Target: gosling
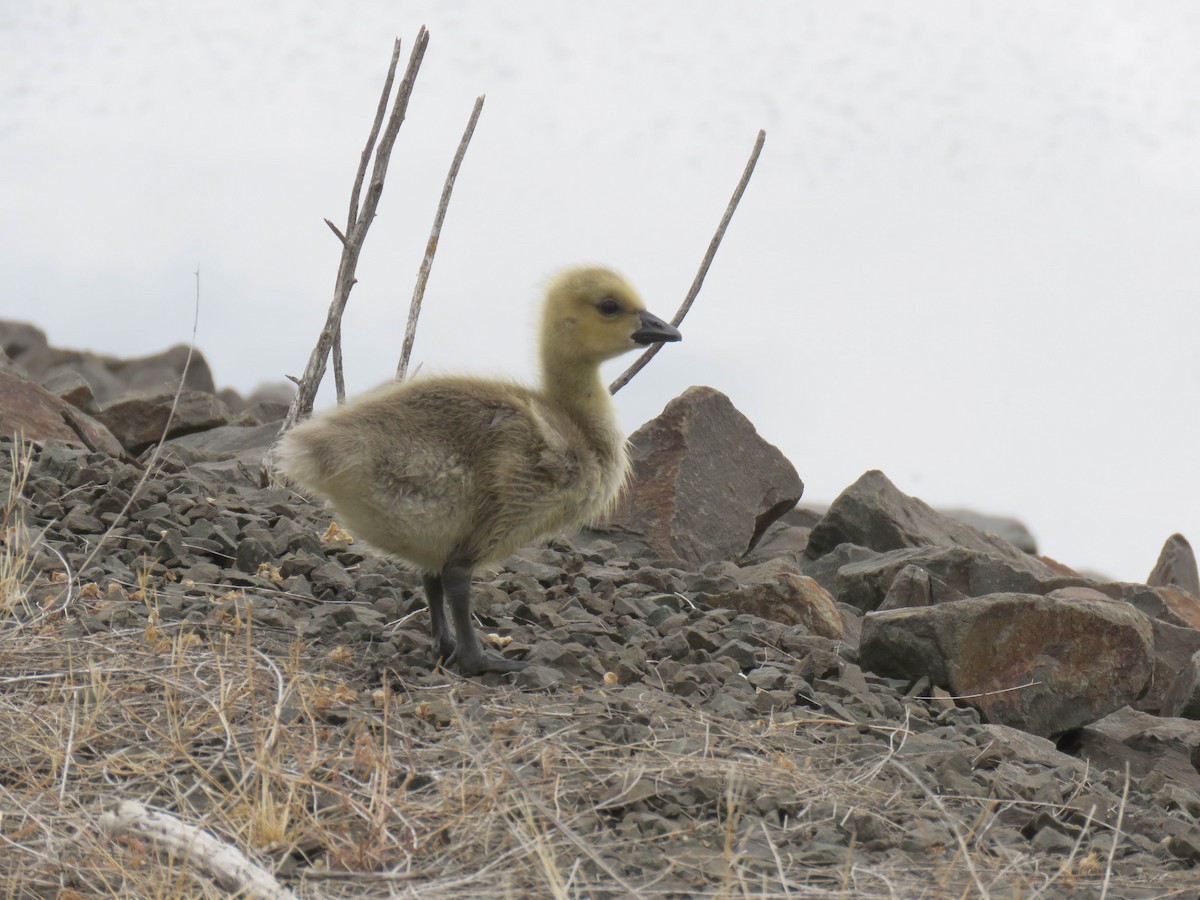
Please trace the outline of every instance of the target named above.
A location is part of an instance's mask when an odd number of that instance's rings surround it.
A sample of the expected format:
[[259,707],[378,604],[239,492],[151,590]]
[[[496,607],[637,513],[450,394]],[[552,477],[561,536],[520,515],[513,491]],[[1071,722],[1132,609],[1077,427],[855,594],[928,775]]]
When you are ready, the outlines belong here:
[[568,269],[550,283],[543,305],[540,329],[541,387],[536,389],[504,381],[462,377],[426,377],[387,385],[295,427],[281,440],[278,467],[296,482],[326,497],[350,532],[420,571],[429,608],[434,655],[469,674],[517,672],[528,664],[484,651],[472,625],[470,588],[474,568],[499,561],[536,540],[592,523],[612,506],[627,477],[630,463],[609,392],[600,375],[600,364],[640,346],[682,339],[679,330],[648,312],[635,290],[619,274],[601,267]]

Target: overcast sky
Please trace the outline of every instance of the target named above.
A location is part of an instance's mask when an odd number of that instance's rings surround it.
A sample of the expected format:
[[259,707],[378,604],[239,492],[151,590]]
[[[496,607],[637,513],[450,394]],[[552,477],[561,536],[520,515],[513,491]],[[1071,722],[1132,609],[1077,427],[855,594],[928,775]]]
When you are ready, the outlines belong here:
[[1198,301],[1200,290],[1200,7],[1190,2],[697,2],[268,2],[0,1],[0,315],[39,324],[56,344],[122,355],[149,353],[191,338],[196,266],[201,270],[199,343],[220,384],[243,390],[302,371],[331,297],[340,246],[321,220],[344,223],[350,186],[396,35],[408,46],[422,22],[432,36],[345,320],[346,375],[355,392],[392,376],[413,283],[445,173],[477,93],[488,99],[456,188],[428,290],[415,356],[425,370],[534,375],[533,308],[546,276],[573,262],[602,262],[626,272],[654,311],[669,318],[684,295],[761,127],[767,147],[679,343],[668,348],[617,399],[631,431],[692,383],[719,388],[796,464],[810,501],[829,501],[866,469],[882,468],[901,489],[935,503],[1021,517],[1052,557],[1128,580],[1144,580],[1171,531],[1200,540]]

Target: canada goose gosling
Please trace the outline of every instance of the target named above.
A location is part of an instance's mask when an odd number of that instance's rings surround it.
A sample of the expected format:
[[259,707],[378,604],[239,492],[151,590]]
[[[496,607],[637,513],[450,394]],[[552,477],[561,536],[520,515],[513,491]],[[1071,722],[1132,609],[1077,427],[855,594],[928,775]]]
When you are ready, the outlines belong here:
[[543,303],[540,332],[541,386],[534,389],[502,381],[457,377],[426,377],[384,386],[290,430],[279,446],[279,468],[296,481],[328,498],[344,524],[355,534],[421,571],[430,613],[434,655],[470,674],[517,671],[528,664],[484,651],[472,625],[470,593],[472,570],[482,564],[498,562],[530,542],[593,522],[611,506],[628,475],[629,460],[609,392],[600,377],[600,364],[640,346],[682,339],[678,329],[649,313],[634,289],[619,275],[601,267],[567,269],[550,283]]

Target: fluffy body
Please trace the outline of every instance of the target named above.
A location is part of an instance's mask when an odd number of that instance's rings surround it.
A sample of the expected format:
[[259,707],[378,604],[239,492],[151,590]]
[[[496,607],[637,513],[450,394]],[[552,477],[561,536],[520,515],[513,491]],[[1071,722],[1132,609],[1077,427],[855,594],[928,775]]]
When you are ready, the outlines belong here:
[[611,506],[626,479],[629,464],[624,439],[611,414],[584,416],[556,402],[541,391],[511,383],[462,377],[430,377],[382,387],[350,404],[294,428],[280,447],[280,466],[300,482],[329,498],[344,525],[354,534],[424,572],[437,572],[454,560],[480,565],[497,562],[540,538],[578,528],[595,521]]

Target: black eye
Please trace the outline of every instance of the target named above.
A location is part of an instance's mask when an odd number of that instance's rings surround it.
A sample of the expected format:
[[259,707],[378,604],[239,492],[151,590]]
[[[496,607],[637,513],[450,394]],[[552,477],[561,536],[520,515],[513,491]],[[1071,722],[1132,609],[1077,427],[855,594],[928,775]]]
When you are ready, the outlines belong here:
[[612,316],[620,312],[621,308],[619,303],[613,297],[607,297],[600,301],[597,308],[604,316]]

